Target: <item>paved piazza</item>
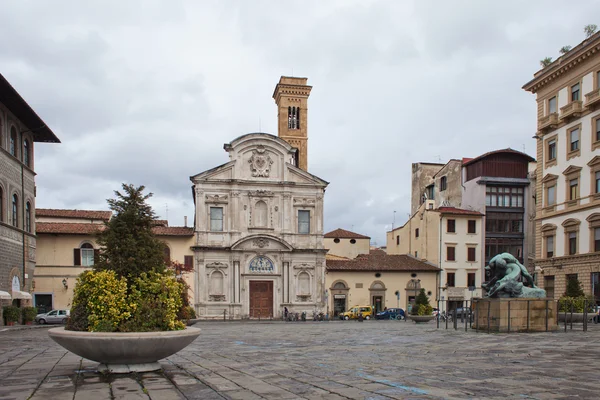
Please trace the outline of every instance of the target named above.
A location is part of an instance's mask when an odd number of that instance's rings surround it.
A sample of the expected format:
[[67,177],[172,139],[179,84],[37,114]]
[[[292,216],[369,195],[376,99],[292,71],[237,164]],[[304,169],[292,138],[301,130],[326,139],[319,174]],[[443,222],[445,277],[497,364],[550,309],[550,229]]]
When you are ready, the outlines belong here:
[[581,331],[531,334],[492,334],[436,329],[433,322],[425,325],[393,321],[334,321],[330,322],[229,322],[213,322],[196,324],[203,329],[201,336],[190,346],[173,357],[161,361],[165,371],[153,373],[103,376],[94,370],[97,363],[84,360],[64,350],[49,339],[46,328],[0,331],[0,399],[303,399],[419,399],[490,398],[543,399],[600,398],[600,325],[591,325],[587,334]]

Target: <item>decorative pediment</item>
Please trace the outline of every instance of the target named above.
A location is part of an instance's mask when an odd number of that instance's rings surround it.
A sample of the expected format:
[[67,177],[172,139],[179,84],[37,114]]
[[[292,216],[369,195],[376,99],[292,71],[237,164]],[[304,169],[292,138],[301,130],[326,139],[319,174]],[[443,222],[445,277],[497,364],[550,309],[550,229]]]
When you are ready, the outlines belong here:
[[248,196],[251,197],[273,197],[274,195],[275,194],[271,191],[267,190],[256,190],[254,191],[248,191]]
[[570,175],[579,174],[582,168],[577,166],[571,165],[563,171],[563,175]]
[[542,180],[541,182],[543,183],[547,183],[556,181],[558,179],[558,175],[552,174],[546,174],[546,175]]
[[289,173],[288,176],[288,180],[297,184],[305,184],[313,186],[315,185],[325,187],[330,183],[314,175],[295,166],[290,164],[286,164]]
[[586,221],[588,221],[590,228],[595,228],[600,227],[600,213],[593,213],[586,218]]
[[293,201],[293,205],[296,207],[314,207],[316,204],[316,199],[310,198],[294,198]]
[[206,265],[206,268],[219,269],[226,269],[228,268],[228,264],[219,262],[213,262]]
[[557,226],[554,224],[544,224],[543,226],[542,224],[541,231],[543,235],[546,235],[552,234],[557,231]]
[[267,251],[272,252],[272,251],[277,252],[283,251],[285,252],[294,250],[292,246],[280,238],[274,236],[261,234],[247,236],[239,240],[231,246],[231,249],[238,251],[251,250],[255,252],[261,252],[263,253]]
[[600,156],[595,156],[586,164],[591,167],[592,166],[600,165]]
[[263,145],[258,145],[255,150],[252,151],[252,154],[248,162],[250,165],[251,173],[252,177],[269,177],[271,166],[274,162],[267,151]]
[[206,203],[219,204],[227,204],[228,202],[228,195],[221,194],[220,196],[219,194],[211,195],[207,194],[205,197],[205,201]]
[[579,226],[581,222],[580,220],[572,218],[570,218],[563,221],[562,226],[565,227],[570,227]]
[[216,181],[223,180],[228,180],[233,178],[233,168],[236,162],[235,160],[229,162],[208,170],[195,175],[190,178],[192,182],[210,181],[212,180]]
[[293,266],[294,274],[296,276],[301,273],[304,272],[308,273],[313,276],[315,267],[313,264],[303,263],[302,264],[298,264]]

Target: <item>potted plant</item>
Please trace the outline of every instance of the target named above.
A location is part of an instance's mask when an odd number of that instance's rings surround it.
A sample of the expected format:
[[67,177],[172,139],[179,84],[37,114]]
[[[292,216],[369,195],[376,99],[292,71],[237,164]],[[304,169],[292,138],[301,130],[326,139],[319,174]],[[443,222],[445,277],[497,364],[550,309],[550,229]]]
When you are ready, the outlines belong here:
[[19,317],[21,313],[19,308],[14,306],[7,306],[3,307],[3,315],[7,326],[13,326],[19,319]]
[[23,323],[27,325],[31,325],[35,319],[37,315],[37,308],[33,307],[25,307],[21,309],[22,313],[22,319]]
[[49,331],[50,337],[60,345],[78,355],[101,363],[99,370],[120,373],[150,371],[160,369],[159,360],[180,351],[198,337],[201,329],[186,327],[189,302],[184,302],[183,297],[188,295],[186,289],[177,279],[174,271],[164,264],[164,243],[157,239],[152,232],[153,221],[156,217],[147,201],[152,194],[143,194],[144,187],[122,184],[124,192],[115,191],[116,199],[109,199],[108,204],[114,214],[99,233],[97,241],[102,247],[93,269],[82,273],[76,282],[70,317],[65,328],[54,328]]
[[410,317],[408,318],[411,319],[416,323],[425,323],[430,321],[436,317],[433,314],[433,309],[429,303],[429,299],[426,294],[424,289],[421,289],[415,300],[415,304],[412,308]]

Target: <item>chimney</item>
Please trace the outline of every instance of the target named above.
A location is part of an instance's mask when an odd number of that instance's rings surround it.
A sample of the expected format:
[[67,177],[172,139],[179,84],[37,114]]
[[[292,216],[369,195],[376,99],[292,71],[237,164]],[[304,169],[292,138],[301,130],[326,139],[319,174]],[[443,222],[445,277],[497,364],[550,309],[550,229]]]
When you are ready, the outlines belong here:
[[187,227],[187,216],[184,216],[184,227]]

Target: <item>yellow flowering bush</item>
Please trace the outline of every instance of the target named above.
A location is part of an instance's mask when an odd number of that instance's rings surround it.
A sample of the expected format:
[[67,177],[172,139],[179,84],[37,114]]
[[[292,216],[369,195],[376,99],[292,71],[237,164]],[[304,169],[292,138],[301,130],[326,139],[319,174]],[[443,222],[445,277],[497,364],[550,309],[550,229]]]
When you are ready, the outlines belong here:
[[182,304],[181,293],[183,289],[182,285],[176,280],[172,272],[167,271],[161,273],[152,271],[148,273],[143,273],[133,281],[130,290],[128,301],[131,305],[135,305],[135,309],[131,318],[123,323],[120,328],[123,331],[134,331],[138,332],[151,331],[180,330],[185,328],[184,324],[178,317]]
[[[71,320],[66,329],[96,331],[116,331],[121,322],[130,318],[131,312],[135,310],[136,305],[128,302],[127,289],[127,280],[123,277],[118,277],[114,271],[104,270],[106,271],[85,271],[79,276],[75,287]],[[81,321],[84,316],[86,321]],[[76,327],[74,323],[78,322]]]

